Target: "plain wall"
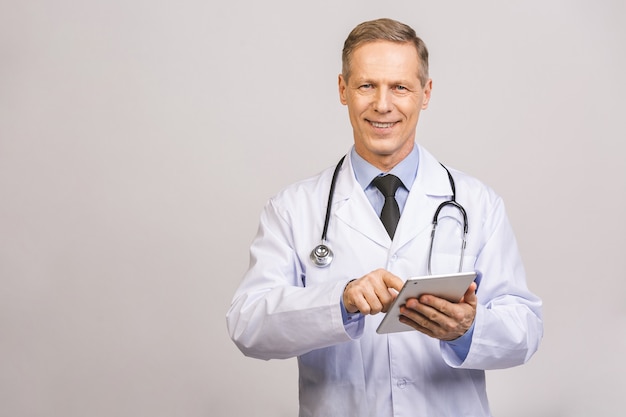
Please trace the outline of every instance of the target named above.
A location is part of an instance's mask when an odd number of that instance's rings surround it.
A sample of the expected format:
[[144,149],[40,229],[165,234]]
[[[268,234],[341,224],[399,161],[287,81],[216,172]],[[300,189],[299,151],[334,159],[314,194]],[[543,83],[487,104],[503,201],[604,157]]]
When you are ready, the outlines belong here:
[[[430,47],[433,94],[429,109],[422,113],[416,139],[445,163],[479,177],[503,196],[521,248],[531,288],[544,299],[545,337],[539,351],[525,367],[488,372],[490,399],[495,416],[583,417],[612,415],[623,406],[626,341],[626,278],[624,274],[626,179],[624,151],[626,95],[626,3],[621,0],[432,1],[400,0],[385,2],[366,0],[292,2],[285,0],[258,2],[181,0],[173,3],[142,0],[80,1],[0,1],[0,415],[16,417],[221,416],[287,417],[297,415],[297,373],[295,359],[265,362],[244,357],[226,335],[225,313],[248,262],[248,247],[256,231],[259,213],[266,200],[285,186],[334,164],[353,142],[347,112],[338,99],[337,84],[343,40],[356,23],[378,17],[393,17],[413,26]],[[223,198],[231,200],[232,208],[221,208]]]

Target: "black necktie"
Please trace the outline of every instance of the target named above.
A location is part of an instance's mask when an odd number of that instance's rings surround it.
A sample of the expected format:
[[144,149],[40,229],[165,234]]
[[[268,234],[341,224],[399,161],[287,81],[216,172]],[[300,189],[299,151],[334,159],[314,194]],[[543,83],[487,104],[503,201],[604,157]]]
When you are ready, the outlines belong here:
[[391,239],[393,239],[400,216],[400,212],[398,204],[395,198],[395,193],[396,191],[402,183],[399,178],[390,174],[377,177],[373,180],[373,184],[379,189],[384,196],[385,200],[380,217],[381,220]]

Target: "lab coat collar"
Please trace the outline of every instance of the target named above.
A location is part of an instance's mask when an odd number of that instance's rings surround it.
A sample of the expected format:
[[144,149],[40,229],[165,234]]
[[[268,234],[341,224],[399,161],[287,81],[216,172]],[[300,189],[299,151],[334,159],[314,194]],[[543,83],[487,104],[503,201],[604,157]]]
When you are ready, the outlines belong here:
[[[338,177],[333,204],[336,209],[335,213],[339,220],[378,244],[395,251],[423,232],[430,230],[432,223],[432,217],[437,207],[446,197],[451,195],[451,190],[446,172],[433,155],[420,146],[419,151],[420,158],[418,172],[409,194],[393,242],[391,240],[366,196],[363,190],[355,178],[349,152]],[[429,213],[422,216],[418,213]]]
[[385,229],[360,185],[356,180],[349,152],[339,174],[336,186],[333,204],[336,208],[336,215],[340,221],[342,221],[350,227],[382,246],[388,247],[391,241]]

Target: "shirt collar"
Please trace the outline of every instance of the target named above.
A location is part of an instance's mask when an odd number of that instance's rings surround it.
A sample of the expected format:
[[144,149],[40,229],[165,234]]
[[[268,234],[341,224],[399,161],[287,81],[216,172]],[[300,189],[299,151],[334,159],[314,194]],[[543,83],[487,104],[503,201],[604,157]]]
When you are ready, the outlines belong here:
[[374,178],[380,175],[387,174],[392,174],[400,178],[406,189],[410,191],[417,174],[419,159],[418,145],[415,145],[409,155],[408,155],[390,171],[386,173],[375,167],[361,157],[355,150],[353,145],[351,152],[351,160],[356,179],[362,189],[366,189]]

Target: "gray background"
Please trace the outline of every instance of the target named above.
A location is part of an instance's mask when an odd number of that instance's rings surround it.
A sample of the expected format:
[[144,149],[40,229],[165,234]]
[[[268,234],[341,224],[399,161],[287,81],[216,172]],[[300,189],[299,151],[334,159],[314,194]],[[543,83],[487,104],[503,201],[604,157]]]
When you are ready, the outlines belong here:
[[[304,3],[279,0],[236,2],[196,0],[0,1],[0,416],[82,417],[87,416],[295,416],[297,412],[296,360],[266,362],[245,358],[228,338],[224,318],[233,293],[248,264],[248,250],[264,202],[279,189],[335,163],[352,142],[346,109],[339,103],[336,86],[342,44],[351,27],[364,20],[385,16],[399,19],[415,27],[430,48],[433,97],[419,124],[418,139],[444,163],[472,173],[496,189],[504,198],[524,256],[530,285],[545,301],[545,337],[539,352],[526,366],[487,373],[492,409],[497,416],[581,417],[611,415],[623,404],[626,337],[624,256],[626,181],[623,150],[626,85],[626,6],[623,0],[430,1],[320,1]],[[214,205],[221,196],[234,200],[232,209],[221,211]]]

